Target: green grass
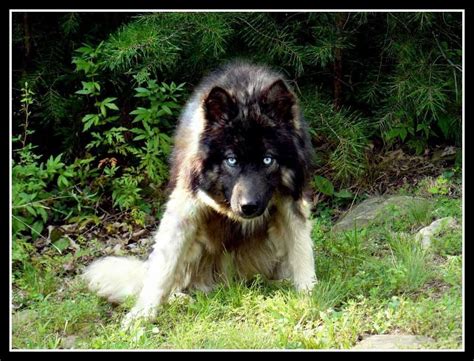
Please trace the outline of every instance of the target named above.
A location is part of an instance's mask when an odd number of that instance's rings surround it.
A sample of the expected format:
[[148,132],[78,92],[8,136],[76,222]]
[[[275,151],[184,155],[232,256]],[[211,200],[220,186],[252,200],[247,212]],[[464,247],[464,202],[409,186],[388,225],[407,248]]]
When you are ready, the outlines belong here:
[[298,295],[287,281],[267,282],[259,278],[249,283],[234,283],[220,287],[209,294],[197,293],[188,298],[173,301],[161,308],[155,323],[138,326],[127,333],[120,330],[120,322],[131,304],[114,307],[90,293],[76,277],[65,276],[60,265],[68,259],[63,255],[33,263],[25,263],[24,269],[15,273],[14,290],[14,302],[22,306],[13,317],[13,347],[21,349],[48,349],[64,347],[68,337],[75,336],[74,347],[89,349],[348,349],[355,345],[360,337],[371,334],[402,333],[430,336],[436,341],[431,348],[457,349],[462,347],[462,235],[460,230],[442,232],[435,238],[431,249],[425,250],[413,238],[415,232],[435,219],[451,215],[461,224],[460,199],[434,193],[431,204],[399,213],[395,209],[386,220],[366,227],[345,232],[332,232],[328,217],[314,219],[313,235],[319,283],[311,295]]

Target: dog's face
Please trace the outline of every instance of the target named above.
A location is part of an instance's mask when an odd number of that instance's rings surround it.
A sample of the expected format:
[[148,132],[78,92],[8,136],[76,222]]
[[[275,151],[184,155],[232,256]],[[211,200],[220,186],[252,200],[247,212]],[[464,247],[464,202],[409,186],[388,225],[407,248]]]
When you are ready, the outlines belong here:
[[203,155],[202,169],[197,187],[211,197],[214,202],[227,213],[230,212],[238,218],[250,219],[262,215],[268,206],[276,189],[289,193],[294,192],[302,176],[298,170],[291,170],[299,167],[293,137],[288,135],[293,132],[293,107],[296,99],[280,79],[255,96],[245,98],[245,102],[220,87],[213,88],[205,99],[204,104],[206,126],[201,138],[200,150]]
[[[276,148],[264,138],[253,136],[247,138],[241,137],[237,134],[232,135],[232,137],[238,140],[238,144],[243,146],[243,148],[230,146],[223,152],[220,167],[222,191],[225,198],[226,204],[230,204],[232,212],[242,218],[251,218],[259,216],[265,211],[275,189],[278,185],[279,181],[279,176],[278,153]],[[259,129],[253,129],[254,131],[259,132]]]

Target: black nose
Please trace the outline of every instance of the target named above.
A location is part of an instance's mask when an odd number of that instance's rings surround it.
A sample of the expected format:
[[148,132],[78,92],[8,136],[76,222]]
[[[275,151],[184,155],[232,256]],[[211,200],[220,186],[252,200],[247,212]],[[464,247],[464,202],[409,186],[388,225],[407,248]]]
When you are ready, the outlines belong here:
[[255,203],[249,203],[241,205],[241,210],[244,216],[250,217],[251,216],[255,215],[258,211],[259,208],[257,204]]

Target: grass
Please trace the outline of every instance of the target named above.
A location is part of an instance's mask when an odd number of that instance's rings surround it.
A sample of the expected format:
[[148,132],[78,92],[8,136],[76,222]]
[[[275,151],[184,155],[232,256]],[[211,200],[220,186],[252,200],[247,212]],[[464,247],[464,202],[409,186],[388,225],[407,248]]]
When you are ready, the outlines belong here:
[[315,245],[317,270],[319,282],[311,295],[298,295],[287,281],[269,283],[259,278],[245,284],[236,282],[218,288],[210,294],[196,293],[191,298],[177,299],[162,307],[155,323],[140,326],[127,333],[120,330],[120,322],[130,305],[112,306],[89,292],[78,279],[61,271],[66,255],[25,264],[24,269],[15,273],[14,288],[14,303],[22,305],[13,317],[13,347],[17,349],[50,349],[70,347],[71,342],[77,349],[347,349],[353,347],[361,337],[372,334],[402,333],[428,336],[436,341],[429,348],[456,349],[462,348],[462,237],[461,230],[443,231],[434,240],[432,248],[425,250],[413,238],[415,232],[440,217],[452,216],[461,224],[461,200],[444,194],[432,194],[430,204],[399,213],[393,208],[386,220],[363,228],[344,232],[331,232],[331,220],[326,217],[314,219],[313,237]]

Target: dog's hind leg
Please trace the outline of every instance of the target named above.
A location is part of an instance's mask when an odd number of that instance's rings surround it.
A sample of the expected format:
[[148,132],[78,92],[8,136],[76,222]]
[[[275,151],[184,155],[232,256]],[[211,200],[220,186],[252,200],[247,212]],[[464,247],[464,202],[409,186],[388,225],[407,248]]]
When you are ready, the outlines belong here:
[[153,319],[156,315],[158,306],[166,301],[171,291],[176,288],[176,276],[183,273],[182,267],[185,267],[189,247],[195,237],[199,215],[199,206],[186,191],[176,187],[167,204],[165,213],[155,236],[154,249],[146,263],[147,268],[143,286],[136,303],[132,309],[126,316],[122,324],[123,328],[128,328],[133,321],[139,319]]

